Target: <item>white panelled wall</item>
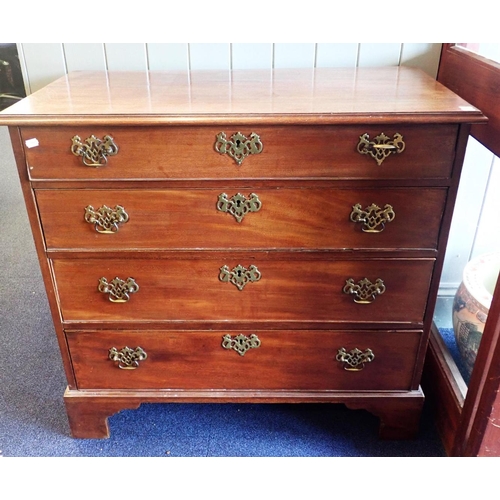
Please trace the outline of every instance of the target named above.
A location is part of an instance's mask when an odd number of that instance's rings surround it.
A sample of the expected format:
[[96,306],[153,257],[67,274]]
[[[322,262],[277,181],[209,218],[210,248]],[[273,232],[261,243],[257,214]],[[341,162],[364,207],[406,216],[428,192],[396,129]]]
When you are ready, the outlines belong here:
[[[439,43],[169,43],[18,43],[18,47],[27,95],[71,71],[80,70],[176,70],[276,68],[309,67],[365,67],[406,65],[420,68],[431,76],[436,77],[441,47]],[[492,229],[496,227],[497,241],[492,243],[500,249],[500,230],[493,210],[488,208],[495,203],[494,194],[500,192],[500,181],[499,168],[492,170],[493,158],[492,153],[485,152],[471,139],[464,168],[464,180],[460,190],[443,272],[440,291],[440,296],[452,296],[460,284],[463,267],[471,257],[490,248]]]
[[461,281],[463,270],[468,261],[483,254],[495,251],[500,251],[500,221],[498,217],[498,197],[500,193],[500,160],[471,136],[469,139],[449,238],[439,292],[440,297],[453,297]]
[[417,66],[432,76],[436,76],[441,44],[431,43],[316,43],[130,43],[18,43],[18,48],[23,67],[27,94],[31,93],[70,71],[79,70],[179,70],[314,67],[351,67],[401,65]]

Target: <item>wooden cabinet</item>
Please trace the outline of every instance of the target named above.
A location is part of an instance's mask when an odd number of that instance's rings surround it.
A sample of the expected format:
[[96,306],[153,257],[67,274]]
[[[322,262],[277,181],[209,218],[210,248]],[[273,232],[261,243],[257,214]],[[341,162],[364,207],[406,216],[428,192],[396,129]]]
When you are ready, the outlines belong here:
[[484,119],[479,111],[419,71],[406,68],[358,70],[331,69],[216,72],[199,72],[194,79],[183,73],[75,73],[58,80],[0,115],[0,124],[8,124],[68,381],[65,400],[74,437],[106,437],[108,416],[146,402],[327,402],[365,409],[381,418],[380,435],[386,438],[405,438],[415,435],[424,398],[420,381],[442,262],[469,126]]

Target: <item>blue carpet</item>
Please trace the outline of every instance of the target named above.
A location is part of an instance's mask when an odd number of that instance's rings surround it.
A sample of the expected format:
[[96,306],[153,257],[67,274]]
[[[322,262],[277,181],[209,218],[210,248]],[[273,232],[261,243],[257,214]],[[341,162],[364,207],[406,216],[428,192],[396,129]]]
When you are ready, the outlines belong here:
[[367,412],[349,410],[342,406],[323,404],[300,405],[202,404],[146,404],[135,410],[127,410],[109,418],[111,437],[106,440],[79,440],[70,438],[63,407],[56,401],[50,401],[35,412],[17,412],[11,401],[8,415],[0,415],[0,433],[2,437],[2,452],[4,456],[29,457],[295,457],[442,457],[444,453],[431,418],[425,409],[418,438],[410,441],[380,441],[377,436],[378,420]]
[[462,376],[467,385],[470,378],[464,365],[457,345],[455,340],[454,331],[452,328],[440,328],[439,331],[444,340],[446,345]]

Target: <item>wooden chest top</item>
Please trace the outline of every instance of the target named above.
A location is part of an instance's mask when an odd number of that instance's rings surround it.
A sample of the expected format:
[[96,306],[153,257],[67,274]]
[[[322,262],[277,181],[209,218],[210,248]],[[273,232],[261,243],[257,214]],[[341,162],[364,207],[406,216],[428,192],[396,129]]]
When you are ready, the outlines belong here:
[[406,67],[341,69],[339,68],[212,71],[168,72],[74,72],[59,79],[0,113],[0,125],[44,125],[68,123],[74,124],[77,117],[79,125],[112,124],[217,124],[230,123],[290,124],[373,123],[400,122],[451,123],[484,121],[481,112],[418,69]]

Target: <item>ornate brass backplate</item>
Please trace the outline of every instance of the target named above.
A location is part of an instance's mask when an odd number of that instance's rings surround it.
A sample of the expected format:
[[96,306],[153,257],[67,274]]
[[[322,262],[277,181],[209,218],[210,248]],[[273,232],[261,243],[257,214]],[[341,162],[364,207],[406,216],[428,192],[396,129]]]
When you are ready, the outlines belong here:
[[125,223],[129,220],[129,216],[123,207],[117,204],[114,209],[104,205],[96,210],[92,205],[88,205],[85,209],[85,221],[94,225],[95,230],[100,233],[107,234],[111,234],[117,232],[121,223]]
[[110,348],[108,354],[108,359],[118,363],[118,368],[123,369],[135,369],[139,367],[139,362],[147,359],[147,354],[141,347],[137,347],[134,349],[132,349],[127,346],[118,351],[115,347]]
[[127,280],[123,280],[117,277],[116,277],[109,283],[105,277],[100,277],[98,287],[99,292],[106,294],[109,294],[109,301],[117,303],[127,302],[130,298],[130,294],[135,293],[139,290],[139,287],[133,278],[127,278]]
[[233,338],[230,334],[223,335],[222,347],[229,350],[231,349],[235,351],[242,356],[250,349],[254,349],[260,347],[261,342],[257,335],[253,334],[248,337],[242,334],[237,335]]
[[222,155],[226,154],[233,158],[238,165],[241,165],[244,159],[250,155],[262,153],[263,145],[259,137],[256,133],[252,132],[248,138],[239,131],[231,136],[231,140],[228,140],[224,132],[220,132],[216,137],[215,150]]
[[220,281],[232,283],[234,285],[241,291],[248,283],[253,282],[259,281],[261,278],[261,273],[255,265],[251,265],[248,269],[240,265],[236,266],[231,271],[228,266],[224,265],[220,269],[219,277]]
[[100,167],[106,165],[108,160],[107,156],[112,156],[118,154],[118,148],[111,136],[105,135],[102,140],[92,135],[83,142],[80,137],[76,135],[72,139],[71,152],[76,156],[80,156],[84,165],[92,167]]
[[403,152],[405,148],[405,143],[401,134],[396,133],[392,139],[383,133],[375,137],[373,141],[370,141],[369,133],[368,135],[367,133],[360,136],[359,142],[357,146],[357,151],[361,154],[365,154],[371,156],[380,166],[386,158],[392,154],[399,154]]
[[242,194],[238,193],[230,198],[228,198],[226,193],[221,193],[218,198],[217,205],[217,210],[233,215],[237,222],[240,223],[248,212],[256,212],[260,210],[262,206],[262,203],[256,194],[252,193],[249,195],[248,199]]
[[382,208],[375,204],[372,204],[364,209],[363,209],[361,204],[357,204],[352,207],[352,211],[350,215],[350,220],[354,222],[358,222],[362,224],[362,232],[378,233],[383,231],[386,223],[391,222],[395,217],[395,213],[391,205],[387,204]]
[[345,293],[354,295],[354,302],[361,304],[368,304],[373,302],[377,296],[383,294],[386,289],[384,282],[379,277],[373,284],[369,279],[365,278],[355,283],[353,278],[347,279],[343,291]]
[[336,360],[343,363],[344,369],[348,371],[359,371],[364,368],[364,364],[373,361],[375,356],[371,349],[367,349],[363,352],[357,348],[356,348],[348,352],[343,347],[337,352]]

